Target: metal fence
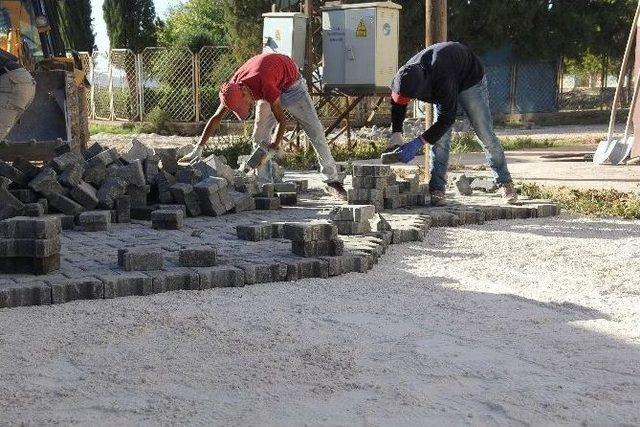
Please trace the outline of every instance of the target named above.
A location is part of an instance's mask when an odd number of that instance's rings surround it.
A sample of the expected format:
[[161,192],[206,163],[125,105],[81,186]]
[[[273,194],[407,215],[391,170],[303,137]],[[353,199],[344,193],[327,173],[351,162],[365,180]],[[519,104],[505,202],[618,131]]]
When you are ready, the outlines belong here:
[[[212,115],[219,105],[218,92],[221,83],[228,79],[239,65],[229,47],[206,46],[194,54],[186,48],[149,47],[137,54],[127,49],[114,49],[107,53],[81,54],[81,59],[89,71],[88,76],[92,86],[88,94],[89,118],[101,120],[145,121],[154,110],[162,110],[171,121],[182,122],[203,121]],[[486,65],[490,101],[493,114],[543,113],[565,111],[609,109],[616,83],[609,78],[604,88],[583,87],[577,79],[564,75],[557,61]],[[318,114],[324,118],[337,118],[347,101],[346,97],[334,97],[329,99],[317,100]],[[349,115],[354,123],[364,121],[377,101],[377,97],[368,98]],[[388,115],[388,103],[384,103],[378,110],[378,115]],[[623,106],[629,104],[630,92],[627,88],[623,97]]]

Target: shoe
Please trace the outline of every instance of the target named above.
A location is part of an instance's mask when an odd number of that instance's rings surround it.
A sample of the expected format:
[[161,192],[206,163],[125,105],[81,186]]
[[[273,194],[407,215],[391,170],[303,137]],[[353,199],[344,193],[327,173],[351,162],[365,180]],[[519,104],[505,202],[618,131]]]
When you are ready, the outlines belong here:
[[347,192],[341,182],[329,182],[331,183],[327,183],[328,189],[330,193],[331,194],[340,198],[343,200],[347,200]]
[[195,147],[191,152],[180,159],[178,161],[179,164],[188,164],[194,161],[199,159],[202,156],[203,152],[203,148],[201,147]]
[[503,196],[508,204],[514,205],[518,205],[518,195],[515,189],[514,185],[512,181],[510,181],[501,185],[501,191]]
[[432,191],[431,194],[431,205],[435,207],[442,207],[447,205],[446,196],[445,192],[443,191]]
[[399,145],[389,145],[384,149],[383,154],[386,153],[390,153],[395,151],[401,146]]

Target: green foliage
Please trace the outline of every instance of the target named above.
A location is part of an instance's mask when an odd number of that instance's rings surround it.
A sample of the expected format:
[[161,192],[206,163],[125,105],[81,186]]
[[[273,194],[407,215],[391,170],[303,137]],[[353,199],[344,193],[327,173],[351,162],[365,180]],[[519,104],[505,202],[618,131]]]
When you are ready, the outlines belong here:
[[66,48],[81,51],[92,52],[95,41],[95,34],[93,33],[91,13],[91,0],[67,0],[57,2],[57,14],[59,31]]
[[543,186],[533,183],[524,183],[518,191],[524,195],[533,198],[552,199],[557,201],[563,210],[580,214],[597,217],[619,217],[627,219],[640,219],[640,198],[632,193],[626,193],[613,190],[585,190],[573,189],[565,187],[551,187]]
[[169,122],[171,119],[169,114],[164,110],[156,106],[145,116],[145,122],[142,124],[140,129],[142,133],[147,133],[166,134],[169,130]]
[[104,19],[107,27],[107,31],[110,41],[111,48],[127,48],[137,52],[142,51],[145,47],[157,45],[157,28],[154,21],[156,17],[153,0],[104,0],[103,7]]
[[159,32],[159,43],[165,46],[187,46],[193,52],[198,52],[204,46],[227,45],[227,41],[224,14],[221,0],[187,0],[187,1],[171,9]]
[[89,129],[90,135],[94,135],[102,133],[104,134],[123,135],[142,133],[139,125],[134,125],[129,126],[119,125],[117,126],[99,123],[89,123]]

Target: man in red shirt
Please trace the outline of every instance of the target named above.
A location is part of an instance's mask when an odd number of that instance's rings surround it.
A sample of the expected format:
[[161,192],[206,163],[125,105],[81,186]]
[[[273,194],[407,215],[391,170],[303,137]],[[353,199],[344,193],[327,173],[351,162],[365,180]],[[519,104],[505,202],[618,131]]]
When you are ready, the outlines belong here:
[[[293,60],[287,56],[275,53],[264,53],[253,57],[240,67],[229,81],[223,84],[219,92],[221,104],[216,112],[208,122],[195,149],[180,161],[190,161],[201,156],[204,145],[218,127],[224,116],[231,110],[240,120],[246,120],[249,116],[252,105],[256,102],[256,114],[253,134],[254,146],[268,146],[275,151],[281,144],[286,127],[285,109],[296,119],[307,134],[316,153],[320,166],[320,172],[324,175],[326,184],[344,198],[346,193],[342,184],[344,176],[338,173],[337,166],[328,146],[323,127],[314,108],[312,100]],[[263,181],[273,181],[272,163],[268,161],[258,169],[258,177]]]

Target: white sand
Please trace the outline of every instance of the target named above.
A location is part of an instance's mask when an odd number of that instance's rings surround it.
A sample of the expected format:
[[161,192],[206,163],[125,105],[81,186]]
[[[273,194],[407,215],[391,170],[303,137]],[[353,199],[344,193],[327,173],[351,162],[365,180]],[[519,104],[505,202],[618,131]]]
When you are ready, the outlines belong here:
[[334,279],[269,284],[243,288],[178,293],[0,311],[0,423],[113,425],[122,424],[325,425],[499,425],[581,423],[587,425],[640,424],[640,222],[561,219],[499,222],[477,227],[433,230],[425,243],[393,247],[369,275],[353,274]]

